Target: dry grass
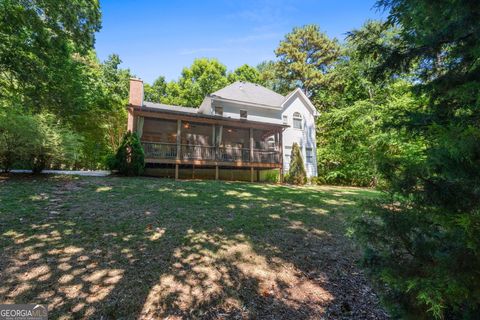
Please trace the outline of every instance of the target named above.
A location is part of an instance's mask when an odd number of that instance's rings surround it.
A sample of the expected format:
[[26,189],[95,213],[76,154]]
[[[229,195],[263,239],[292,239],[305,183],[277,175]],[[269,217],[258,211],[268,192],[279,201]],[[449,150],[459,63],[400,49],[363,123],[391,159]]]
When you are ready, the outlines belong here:
[[297,188],[282,186],[206,181],[175,181],[149,178],[98,178],[2,176],[0,182],[0,303],[48,303],[51,318],[156,319],[282,319],[357,318],[380,319],[386,317],[362,272],[357,267],[358,252],[345,234],[345,217],[358,208],[358,200],[378,196],[375,192],[356,188],[314,187]]

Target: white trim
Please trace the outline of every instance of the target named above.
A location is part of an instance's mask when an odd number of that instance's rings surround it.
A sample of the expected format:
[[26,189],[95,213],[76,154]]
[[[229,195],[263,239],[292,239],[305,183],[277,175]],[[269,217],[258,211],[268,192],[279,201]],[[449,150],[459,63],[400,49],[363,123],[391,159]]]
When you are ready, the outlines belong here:
[[312,113],[314,116],[318,116],[319,115],[315,107],[310,100],[300,88],[297,88],[289,94],[287,95],[285,101],[281,104],[282,110],[288,102],[295,96],[298,95],[306,104],[311,109]]

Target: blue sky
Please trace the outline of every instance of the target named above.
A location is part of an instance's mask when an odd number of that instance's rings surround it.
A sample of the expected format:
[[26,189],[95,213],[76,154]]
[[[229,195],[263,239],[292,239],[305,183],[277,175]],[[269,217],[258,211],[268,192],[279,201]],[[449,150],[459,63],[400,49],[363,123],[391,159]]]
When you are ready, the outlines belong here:
[[343,41],[346,32],[359,27],[368,19],[379,19],[386,15],[374,8],[375,0],[256,0],[181,1],[127,0],[102,0],[101,4],[102,16],[102,29],[96,36],[96,50],[100,59],[104,60],[112,53],[119,54],[123,62],[122,67],[131,69],[132,73],[150,83],[160,75],[164,75],[168,80],[177,79],[183,67],[190,65],[196,57],[213,57],[218,59],[231,70],[245,63],[255,66],[265,60],[275,58],[274,51],[285,34],[291,31],[293,27],[314,23],[330,36]]

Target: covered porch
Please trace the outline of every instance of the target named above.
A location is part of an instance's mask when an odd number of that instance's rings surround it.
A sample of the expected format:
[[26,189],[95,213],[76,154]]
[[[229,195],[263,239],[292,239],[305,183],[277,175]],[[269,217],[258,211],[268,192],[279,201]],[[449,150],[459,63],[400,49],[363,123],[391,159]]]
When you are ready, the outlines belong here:
[[145,154],[145,163],[150,164],[166,164],[175,165],[175,178],[179,177],[179,168],[186,166],[209,167],[215,168],[215,178],[219,179],[219,168],[237,168],[250,169],[251,175],[251,181],[254,181],[254,172],[264,169],[282,169],[282,135],[283,125],[223,119],[215,116],[203,116],[184,114],[173,114],[164,110],[155,112],[138,110],[133,110],[133,128],[140,137]]

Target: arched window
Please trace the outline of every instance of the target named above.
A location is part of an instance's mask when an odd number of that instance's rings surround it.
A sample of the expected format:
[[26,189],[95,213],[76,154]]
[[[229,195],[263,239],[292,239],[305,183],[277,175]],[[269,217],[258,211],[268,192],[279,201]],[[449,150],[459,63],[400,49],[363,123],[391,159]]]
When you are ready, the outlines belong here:
[[300,113],[299,112],[295,112],[293,115],[293,128],[298,129],[302,129],[302,117]]

